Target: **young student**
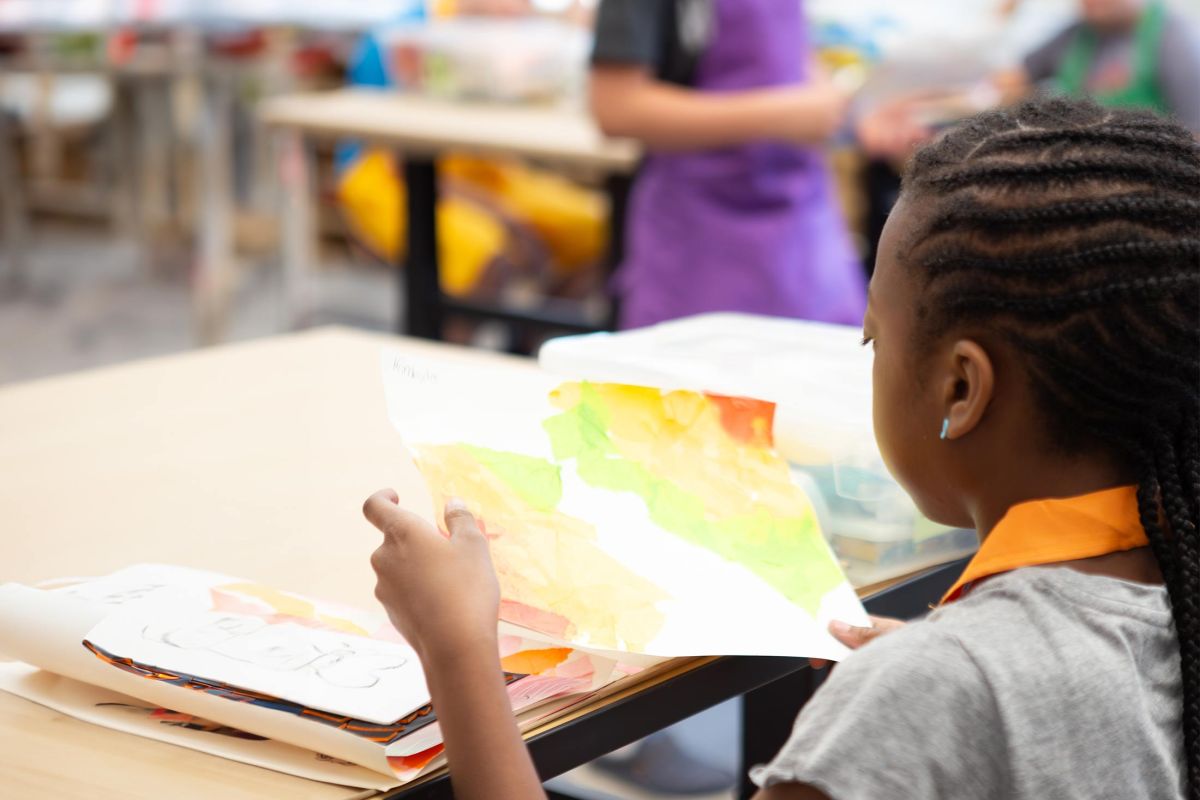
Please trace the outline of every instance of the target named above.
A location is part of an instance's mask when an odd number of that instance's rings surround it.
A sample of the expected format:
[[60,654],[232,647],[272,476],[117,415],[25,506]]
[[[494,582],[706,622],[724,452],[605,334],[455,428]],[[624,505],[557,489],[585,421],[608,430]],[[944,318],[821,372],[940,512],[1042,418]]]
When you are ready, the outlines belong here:
[[591,84],[591,107],[605,133],[642,140],[649,152],[636,177],[628,208],[624,259],[614,279],[622,328],[633,328],[701,312],[738,311],[857,324],[864,308],[864,276],[835,199],[830,173],[818,148],[830,139],[841,122],[848,97],[814,71],[801,3],[796,0],[602,0],[597,12]]
[[[802,711],[790,739],[772,762],[751,772],[763,800],[890,798],[1200,798],[1200,199],[1200,148],[1186,129],[1147,112],[1108,110],[1086,101],[1040,99],[973,117],[917,152],[885,232],[864,322],[864,342],[874,349],[874,429],[887,465],[926,515],[945,524],[976,527],[982,546],[941,606],[920,622],[896,625],[842,662]],[[386,536],[373,558],[378,596],[398,628],[421,654],[445,736],[457,797],[494,799],[543,797],[507,706],[496,651],[497,590],[485,541],[461,502],[446,507],[447,539],[383,491],[366,501],[365,514]],[[834,624],[834,633],[852,644],[872,637]]]

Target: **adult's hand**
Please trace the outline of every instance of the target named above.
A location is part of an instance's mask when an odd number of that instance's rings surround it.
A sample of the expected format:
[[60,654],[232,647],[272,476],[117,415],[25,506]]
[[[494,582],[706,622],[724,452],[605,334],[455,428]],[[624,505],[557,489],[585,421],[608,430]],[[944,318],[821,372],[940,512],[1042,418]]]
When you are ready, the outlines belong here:
[[922,143],[932,137],[933,133],[921,120],[919,111],[926,98],[915,95],[883,103],[863,114],[855,125],[856,136],[863,151],[871,157],[898,162],[902,162]]
[[809,146],[824,143],[833,137],[845,121],[850,100],[850,94],[829,80],[820,79],[801,86],[775,90],[791,105],[790,124],[784,132],[786,138],[796,144]]

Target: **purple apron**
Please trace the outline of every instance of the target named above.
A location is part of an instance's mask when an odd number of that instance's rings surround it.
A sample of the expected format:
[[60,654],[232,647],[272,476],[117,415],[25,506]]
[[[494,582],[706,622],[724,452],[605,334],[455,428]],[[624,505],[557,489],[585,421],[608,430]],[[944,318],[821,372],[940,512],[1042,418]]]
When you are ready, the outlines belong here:
[[[760,142],[708,151],[648,156],[630,198],[625,259],[614,279],[621,302],[621,328],[632,328],[702,312],[737,311],[858,325],[865,309],[865,278],[836,203],[830,174],[820,152],[783,144]],[[714,37],[699,59],[694,86],[703,91],[728,91],[805,82],[808,76],[810,48],[800,0],[715,0]]]

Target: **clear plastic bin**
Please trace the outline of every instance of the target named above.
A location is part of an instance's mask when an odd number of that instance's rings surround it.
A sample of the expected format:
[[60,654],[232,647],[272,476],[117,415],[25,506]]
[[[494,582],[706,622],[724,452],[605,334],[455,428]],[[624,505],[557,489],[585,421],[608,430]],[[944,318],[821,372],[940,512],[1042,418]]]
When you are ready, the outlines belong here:
[[628,332],[565,337],[546,342],[538,357],[544,369],[568,377],[698,390],[770,400],[777,404],[774,428],[775,447],[791,462],[794,477],[813,499],[822,527],[855,586],[867,585],[970,554],[979,544],[975,532],[941,527],[925,519],[886,471],[871,429],[871,351],[860,346],[861,330],[849,327],[737,314],[709,314]]
[[431,96],[454,100],[475,100],[518,103],[581,104],[586,83],[587,59],[591,38],[588,31],[558,20],[529,18],[517,19],[462,18],[396,26],[381,35],[391,67],[400,86]]

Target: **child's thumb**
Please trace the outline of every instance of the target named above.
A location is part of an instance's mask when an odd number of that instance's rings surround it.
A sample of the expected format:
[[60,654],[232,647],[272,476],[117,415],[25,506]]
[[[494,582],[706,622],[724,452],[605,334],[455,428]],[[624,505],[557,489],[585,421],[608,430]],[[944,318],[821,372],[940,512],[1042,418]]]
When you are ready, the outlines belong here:
[[473,537],[480,537],[481,533],[475,520],[464,501],[457,498],[450,498],[445,506],[444,520],[451,539]]

